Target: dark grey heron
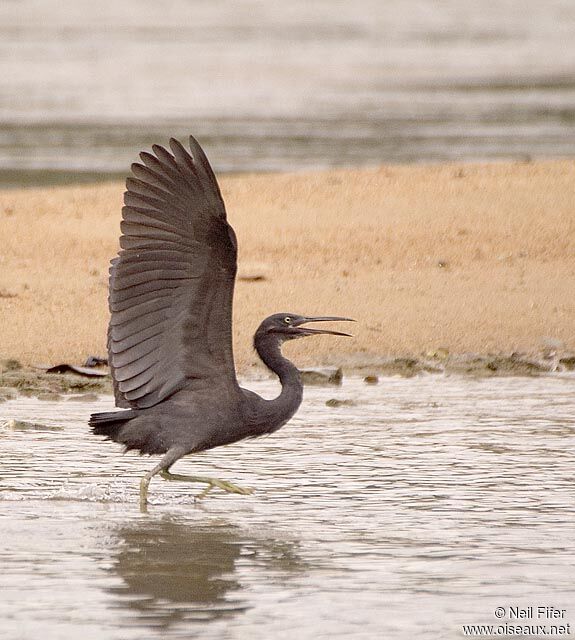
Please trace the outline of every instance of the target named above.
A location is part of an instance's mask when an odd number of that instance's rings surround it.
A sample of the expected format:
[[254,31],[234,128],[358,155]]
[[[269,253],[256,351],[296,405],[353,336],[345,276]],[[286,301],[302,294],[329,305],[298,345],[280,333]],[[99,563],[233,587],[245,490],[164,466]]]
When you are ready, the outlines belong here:
[[96,413],[89,418],[93,431],[142,454],[163,454],[162,461],[142,478],[140,488],[140,508],[146,510],[149,481],[156,473],[169,480],[195,481],[208,484],[201,497],[215,486],[232,493],[252,492],[225,481],[207,477],[172,474],[169,467],[185,455],[274,432],[292,417],[302,402],[302,383],[298,369],[281,355],[280,346],[287,340],[321,334],[348,336],[342,332],[309,328],[305,323],[351,319],[336,317],[307,317],[291,313],[277,313],[265,319],[254,334],[254,347],[265,365],[279,377],[282,387],[279,397],[269,401],[238,385],[232,351],[232,302],[237,263],[237,244],[233,228],[227,223],[224,203],[213,171],[199,143],[190,136],[190,153],[175,138],[170,140],[171,152],[155,144],[152,153],[140,153],[141,163],[132,164],[133,177],[127,178],[121,227],[120,250],[110,266],[108,350],[116,403],[123,411]]

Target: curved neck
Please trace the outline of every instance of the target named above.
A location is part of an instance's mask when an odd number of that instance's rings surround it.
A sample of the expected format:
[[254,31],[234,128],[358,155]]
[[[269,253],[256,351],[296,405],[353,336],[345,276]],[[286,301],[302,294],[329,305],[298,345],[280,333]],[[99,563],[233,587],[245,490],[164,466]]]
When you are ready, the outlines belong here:
[[273,408],[274,418],[282,425],[292,417],[301,403],[303,395],[303,386],[300,373],[296,366],[281,354],[281,341],[272,334],[262,334],[256,333],[254,340],[254,346],[259,356],[266,366],[279,377],[282,387],[280,395],[270,402]]

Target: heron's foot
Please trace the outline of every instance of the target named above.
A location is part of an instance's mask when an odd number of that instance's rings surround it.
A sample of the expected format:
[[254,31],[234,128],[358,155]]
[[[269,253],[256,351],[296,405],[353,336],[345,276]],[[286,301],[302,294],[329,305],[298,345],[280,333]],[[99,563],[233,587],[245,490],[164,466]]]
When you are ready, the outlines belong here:
[[172,481],[199,482],[206,484],[208,486],[195,497],[196,500],[202,500],[215,486],[226,492],[247,495],[253,493],[253,488],[244,488],[227,481],[222,480],[215,478],[200,476],[191,476],[178,474],[174,474],[168,471],[162,471],[161,474],[162,478]]

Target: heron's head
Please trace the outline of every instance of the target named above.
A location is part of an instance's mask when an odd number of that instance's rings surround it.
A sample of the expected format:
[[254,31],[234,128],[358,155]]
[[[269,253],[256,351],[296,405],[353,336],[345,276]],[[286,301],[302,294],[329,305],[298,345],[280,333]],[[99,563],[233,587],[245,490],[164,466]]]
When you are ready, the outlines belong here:
[[260,325],[256,334],[266,334],[275,336],[282,341],[315,335],[324,335],[347,336],[352,337],[350,334],[332,330],[312,328],[303,325],[315,322],[348,321],[354,321],[353,319],[340,317],[308,317],[290,313],[277,313],[265,319]]

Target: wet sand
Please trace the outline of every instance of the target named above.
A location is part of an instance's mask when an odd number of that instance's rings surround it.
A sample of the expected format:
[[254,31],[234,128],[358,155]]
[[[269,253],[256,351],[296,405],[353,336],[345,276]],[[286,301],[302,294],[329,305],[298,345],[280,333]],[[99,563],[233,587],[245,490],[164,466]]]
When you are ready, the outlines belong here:
[[[575,217],[573,207],[575,161],[550,161],[530,163],[448,164],[433,166],[385,166],[372,169],[293,174],[248,175],[220,178],[230,221],[237,231],[240,249],[240,272],[235,301],[235,348],[238,371],[249,374],[258,360],[251,347],[251,337],[261,318],[281,310],[311,315],[342,315],[357,318],[353,339],[325,337],[288,344],[284,351],[300,365],[331,364],[358,366],[397,356],[445,358],[446,354],[537,353],[550,349],[565,353],[575,349],[574,323],[575,257]],[[0,358],[16,358],[26,366],[38,363],[83,362],[89,354],[105,355],[108,261],[117,251],[123,184],[118,183],[0,192]]]

